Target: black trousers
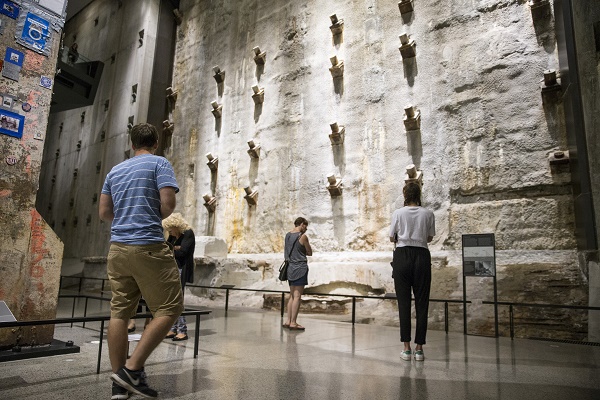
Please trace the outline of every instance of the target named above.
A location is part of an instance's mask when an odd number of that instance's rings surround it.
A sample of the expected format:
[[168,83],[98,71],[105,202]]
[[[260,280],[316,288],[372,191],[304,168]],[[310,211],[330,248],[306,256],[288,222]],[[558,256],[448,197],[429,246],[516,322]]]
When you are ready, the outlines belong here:
[[411,342],[411,288],[415,299],[416,321],[415,343],[421,345],[426,344],[426,337],[431,280],[431,256],[428,248],[416,247],[397,247],[394,252],[393,257],[393,276],[394,280],[399,312],[400,330],[400,338],[402,342]]

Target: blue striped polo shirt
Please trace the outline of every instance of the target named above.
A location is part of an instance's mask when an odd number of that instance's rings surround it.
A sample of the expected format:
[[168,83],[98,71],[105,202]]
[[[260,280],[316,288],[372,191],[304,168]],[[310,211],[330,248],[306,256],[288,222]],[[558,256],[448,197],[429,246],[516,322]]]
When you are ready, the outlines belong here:
[[114,216],[111,226],[111,242],[136,245],[151,244],[164,241],[164,236],[160,211],[160,198],[159,189],[166,187],[173,187],[177,193],[179,190],[171,164],[163,157],[147,154],[141,154],[122,162],[111,169],[105,180],[101,193],[112,196]]

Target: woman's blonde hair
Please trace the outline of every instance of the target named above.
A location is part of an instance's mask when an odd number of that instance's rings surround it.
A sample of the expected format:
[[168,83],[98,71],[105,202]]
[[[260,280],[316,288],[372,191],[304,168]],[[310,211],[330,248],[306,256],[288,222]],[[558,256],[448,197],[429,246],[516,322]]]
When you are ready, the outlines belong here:
[[183,217],[180,213],[173,213],[162,221],[163,228],[166,230],[173,228],[177,228],[182,233],[187,230],[192,229],[188,223]]

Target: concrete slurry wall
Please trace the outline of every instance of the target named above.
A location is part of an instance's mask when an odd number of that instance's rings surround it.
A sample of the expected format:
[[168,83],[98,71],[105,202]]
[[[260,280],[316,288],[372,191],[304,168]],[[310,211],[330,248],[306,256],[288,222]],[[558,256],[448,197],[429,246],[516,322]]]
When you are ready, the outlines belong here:
[[578,62],[582,101],[587,139],[587,149],[590,166],[590,173],[592,193],[596,212],[595,216],[596,226],[600,226],[600,179],[600,158],[596,155],[600,154],[600,143],[597,139],[597,133],[600,129],[600,117],[598,101],[598,90],[600,83],[600,65],[598,59],[598,52],[600,52],[600,8],[596,2],[581,2],[573,1],[573,8],[575,37],[578,53]]
[[[405,167],[413,162],[424,173],[423,204],[435,212],[437,233],[431,247],[434,252],[460,250],[462,233],[495,233],[497,251],[515,251],[519,262],[499,262],[500,300],[587,305],[587,283],[577,264],[572,195],[569,166],[550,167],[547,156],[567,146],[562,104],[557,96],[542,98],[540,86],[544,70],[559,69],[553,17],[534,19],[526,0],[443,1],[425,0],[414,2],[414,12],[401,16],[396,1],[341,2],[238,1],[234,4],[218,0],[209,7],[183,0],[179,6],[184,18],[179,27],[173,81],[178,97],[173,116],[175,128],[171,147],[166,150],[182,187],[177,208],[193,225],[197,235],[214,235],[226,239],[231,257],[257,253],[280,260],[284,235],[297,215],[310,219],[308,234],[316,255],[329,251],[344,259],[348,251],[364,252],[366,269],[389,267],[389,260],[380,261],[374,252],[390,250],[388,234],[391,211],[400,206]],[[311,270],[309,286],[329,290],[381,291],[362,279],[364,273],[332,259]],[[434,293],[449,298],[462,297],[460,252],[455,252],[452,261],[435,264]],[[213,284],[264,285],[264,274],[225,262]],[[554,327],[551,312],[518,311],[522,326],[543,330]],[[470,311],[471,326],[476,332],[490,333],[490,308],[476,303]],[[569,314],[559,329],[564,332],[577,325],[577,337],[586,336],[588,315]],[[403,121],[404,107],[412,104],[421,114],[420,130],[406,132]],[[416,58],[403,60],[399,50],[402,32],[416,42]],[[345,127],[345,143],[333,147],[328,136],[332,121]],[[489,299],[488,283],[480,280],[469,285],[469,298]],[[332,173],[343,182],[342,196],[329,196],[326,176]],[[343,79],[332,80],[330,56],[335,55],[345,63]],[[333,37],[330,30],[332,13],[345,22],[342,36]],[[218,204],[212,215],[203,205],[203,194],[215,195]],[[251,207],[244,199],[246,185],[258,192],[257,204]],[[386,312],[389,303],[364,302],[370,313]],[[254,105],[252,85],[264,88],[264,104]],[[261,146],[258,161],[247,154],[250,138]],[[218,172],[210,174],[205,153],[218,157]],[[265,66],[255,64],[253,47],[267,53]],[[218,84],[213,77],[216,64],[225,72],[224,84]],[[223,106],[221,119],[212,116],[212,100]],[[239,304],[260,306],[253,295],[236,294],[254,299]],[[389,275],[382,288],[393,292]],[[554,259],[544,255],[554,251],[564,255]]]
[[[110,236],[110,225],[100,221],[98,217],[98,200],[105,177],[112,167],[124,160],[131,145],[128,136],[128,123],[130,115],[134,117],[134,123],[146,122],[154,52],[155,48],[159,1],[155,0],[143,2],[96,0],[71,19],[65,26],[65,44],[78,43],[80,54],[91,60],[101,60],[105,65],[97,94],[93,105],[57,113],[50,116],[48,127],[48,140],[45,147],[41,185],[41,191],[46,194],[38,197],[37,207],[66,244],[65,258],[106,255]],[[134,102],[131,93],[134,84],[138,84],[137,96]],[[139,33],[144,30],[143,45],[139,41]],[[77,142],[81,140],[81,150],[77,149]],[[77,178],[73,175],[77,168]]]
[[[571,249],[575,247],[569,168],[550,168],[548,154],[566,145],[560,102],[543,103],[539,85],[545,69],[558,69],[552,19],[534,26],[529,5],[524,1],[418,1],[414,12],[401,17],[396,1],[339,2],[239,1],[234,4],[216,1],[209,7],[183,0],[180,7],[185,19],[179,27],[175,62],[174,85],[179,92],[174,114],[175,134],[167,155],[174,165],[180,183],[179,208],[201,234],[224,237],[231,253],[282,252],[282,236],[297,215],[305,215],[311,222],[308,232],[314,247],[320,251],[370,251],[387,249],[390,214],[402,203],[401,193],[406,165],[413,163],[424,173],[424,205],[435,211],[437,234],[432,245],[434,249],[460,249],[462,233],[495,232],[499,249]],[[403,108],[411,103],[421,112],[421,130],[406,133],[403,122]],[[416,58],[402,60],[398,35],[405,32],[416,42]],[[344,145],[331,146],[328,135],[332,121],[346,127]],[[332,198],[328,192],[326,176],[332,172],[343,181],[343,195]],[[334,81],[328,69],[332,54],[344,62],[344,79]],[[344,20],[343,36],[334,38],[329,28],[331,13]],[[211,216],[202,203],[205,192],[217,196],[216,212]],[[265,90],[264,104],[254,106],[251,87],[256,84]],[[257,206],[249,206],[244,199],[244,186],[258,191]],[[219,158],[218,172],[211,176],[205,155],[208,151]],[[250,137],[260,144],[260,159],[252,159],[247,153]],[[253,61],[253,46],[267,52],[264,68]],[[213,78],[215,64],[225,71],[225,83],[220,87]],[[221,118],[215,119],[211,113],[213,99],[223,106]]]
[[[600,131],[600,108],[599,104],[600,72],[600,65],[598,59],[598,53],[600,49],[600,8],[596,2],[583,2],[573,1],[573,8],[576,43],[579,55],[578,64],[586,131],[592,195],[595,213],[595,226],[600,228],[600,156],[600,142],[597,138]],[[597,250],[587,262],[590,291],[589,306],[600,306],[600,266]],[[598,311],[592,311],[589,316],[590,322],[589,328],[590,336],[594,335],[594,340],[600,340],[600,316]],[[596,236],[600,240],[600,235]]]
[[[259,259],[274,258],[271,267],[280,265],[284,235],[298,214],[310,219],[309,235],[316,253],[334,254],[311,270],[311,286],[326,290],[372,292],[389,291],[390,277],[382,284],[362,277],[374,275],[366,270],[390,267],[376,252],[389,252],[388,228],[392,209],[401,206],[405,165],[413,163],[424,172],[424,205],[435,211],[437,234],[431,247],[434,252],[460,250],[462,233],[495,232],[498,251],[517,251],[521,261],[497,268],[505,300],[521,299],[521,279],[533,284],[527,291],[535,301],[585,304],[586,280],[577,274],[569,166],[550,168],[547,155],[566,146],[562,105],[556,98],[541,99],[540,84],[544,70],[558,68],[552,17],[534,22],[525,0],[434,1],[419,0],[413,13],[400,15],[396,1],[337,2],[272,0],[201,3],[183,0],[179,6],[184,19],[178,27],[173,86],[179,92],[172,117],[175,129],[166,157],[173,163],[181,189],[177,207],[192,224],[196,234],[224,238],[234,262],[219,260],[221,283],[261,286],[269,276],[251,262],[233,266],[236,258],[259,252]],[[96,0],[66,26],[65,44],[71,44],[75,33],[82,54],[106,63],[95,105],[54,115],[50,118],[42,190],[37,206],[67,244],[67,258],[105,256],[110,228],[97,220],[97,204],[93,200],[110,168],[124,159],[129,146],[126,129],[128,116],[144,121],[144,91],[149,78],[158,2],[137,3]],[[434,291],[455,298],[461,294],[461,263],[453,261],[435,263]],[[411,104],[421,113],[421,130],[405,132],[404,107]],[[398,35],[405,32],[416,42],[416,58],[402,60]],[[346,257],[346,252],[359,252],[366,266],[360,272],[334,260]],[[332,146],[329,137],[332,121],[346,128],[344,145]],[[342,196],[331,197],[325,186],[330,172],[343,181]],[[333,54],[344,62],[344,77],[334,81],[329,70]],[[329,28],[331,13],[344,20],[344,35],[333,37]],[[216,213],[209,215],[201,197],[207,192],[217,197]],[[489,314],[473,315],[473,326],[489,331]],[[266,91],[263,105],[255,105],[251,96],[255,83]],[[257,205],[250,208],[244,198],[246,185],[258,192]],[[246,154],[250,137],[261,146],[258,161]],[[205,155],[208,151],[219,158],[218,171],[211,175]],[[265,66],[257,66],[253,58],[255,45],[267,53]],[[213,77],[215,64],[225,71],[225,82],[218,86]],[[223,105],[221,119],[213,118],[211,101]],[[364,301],[371,314],[388,305]],[[137,102],[131,102],[130,89],[138,82]],[[145,29],[145,43],[138,47],[138,31]],[[553,260],[543,255],[554,251],[566,254]],[[565,288],[562,298],[547,288]],[[480,299],[490,293],[472,294]],[[87,111],[81,124],[80,111]]]
[[[8,47],[25,54],[18,82],[0,75],[0,94],[14,97],[14,102],[10,112],[24,116],[23,133],[21,139],[0,134],[0,153],[2,157],[0,166],[0,300],[5,301],[17,320],[51,319],[55,318],[63,245],[34,208],[42,162],[42,153],[44,146],[46,126],[52,91],[39,85],[41,76],[54,78],[55,68],[59,46],[60,32],[53,31],[53,37],[46,44],[50,49],[50,56],[46,57],[17,44],[15,40],[17,29],[15,20],[2,14],[1,18],[3,33],[0,37],[0,53],[4,56]],[[37,326],[18,329],[0,329],[0,349],[16,345],[46,344],[52,342],[54,326]],[[22,108],[22,103],[29,103],[32,109],[26,113]]]

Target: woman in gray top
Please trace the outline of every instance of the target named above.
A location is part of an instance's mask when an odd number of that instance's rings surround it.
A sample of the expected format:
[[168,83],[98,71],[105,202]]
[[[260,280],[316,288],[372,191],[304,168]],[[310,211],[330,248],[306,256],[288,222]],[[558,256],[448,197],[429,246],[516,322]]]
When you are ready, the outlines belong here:
[[309,238],[305,235],[308,226],[308,222],[304,217],[299,217],[294,221],[295,228],[286,234],[284,244],[284,249],[285,259],[289,261],[288,270],[288,280],[290,287],[290,295],[288,303],[288,317],[286,322],[282,326],[291,330],[306,330],[303,326],[299,325],[296,321],[301,302],[301,296],[304,290],[304,286],[308,284],[307,276],[308,272],[307,256],[312,256],[312,249],[309,243]]
[[399,311],[400,329],[400,337],[405,349],[401,352],[401,358],[408,361],[412,360],[412,353],[410,345],[411,337],[411,288],[414,293],[416,316],[416,326],[415,339],[416,349],[414,356],[416,361],[424,361],[423,345],[426,341],[428,310],[431,280],[431,258],[427,243],[431,241],[435,233],[435,220],[433,212],[421,207],[421,187],[415,183],[407,183],[403,189],[404,200],[404,206],[393,213],[389,239],[396,244],[393,256],[393,275]]

